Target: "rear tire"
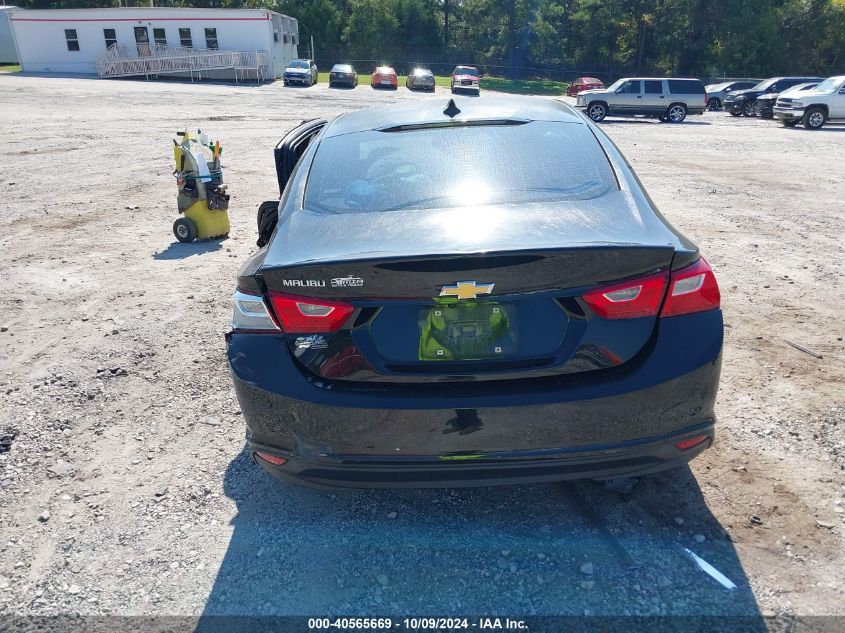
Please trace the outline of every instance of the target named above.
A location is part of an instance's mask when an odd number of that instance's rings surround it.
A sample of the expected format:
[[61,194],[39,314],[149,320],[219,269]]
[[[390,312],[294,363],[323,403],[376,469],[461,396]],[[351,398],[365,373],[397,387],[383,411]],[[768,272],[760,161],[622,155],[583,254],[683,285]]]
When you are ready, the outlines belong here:
[[667,110],[664,117],[667,122],[674,123],[682,123],[685,119],[687,115],[687,108],[682,104],[671,104]]
[[713,111],[717,111],[722,109],[722,103],[719,98],[713,97],[708,102],[708,110]]
[[604,120],[607,115],[608,111],[607,107],[604,103],[598,102],[588,104],[587,112],[590,119],[595,122],[600,122]]
[[813,130],[817,130],[822,128],[825,122],[825,114],[823,109],[818,107],[812,107],[804,115],[803,120],[803,124],[806,129]]
[[197,236],[197,228],[194,222],[188,218],[182,217],[176,220],[173,225],[173,232],[178,241],[184,243],[189,243],[194,241]]
[[746,117],[752,117],[756,116],[756,112],[755,103],[752,101],[748,101],[743,104],[742,109],[742,115]]

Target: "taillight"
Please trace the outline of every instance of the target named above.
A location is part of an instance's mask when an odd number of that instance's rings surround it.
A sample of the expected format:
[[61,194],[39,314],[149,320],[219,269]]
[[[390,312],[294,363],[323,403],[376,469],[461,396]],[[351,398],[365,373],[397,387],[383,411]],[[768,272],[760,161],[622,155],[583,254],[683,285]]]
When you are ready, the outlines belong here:
[[669,317],[720,308],[720,291],[714,275],[705,259],[701,257],[697,262],[672,273],[668,293],[661,312],[661,317]]
[[278,332],[278,327],[269,313],[266,306],[262,295],[246,292],[238,288],[233,295],[233,305],[232,328],[237,331],[270,332]]
[[681,315],[720,308],[720,293],[715,277],[705,259],[702,257],[695,263],[670,274],[660,273],[623,282],[591,291],[583,295],[583,299],[598,316],[605,319],[624,319],[654,316],[659,312],[661,318]]
[[353,312],[355,307],[342,302],[291,295],[270,291],[270,302],[278,324],[287,333],[329,333],[338,331]]
[[653,316],[657,314],[664,295],[668,278],[668,273],[659,273],[617,284],[589,292],[583,295],[583,299],[598,316],[605,319],[623,319]]

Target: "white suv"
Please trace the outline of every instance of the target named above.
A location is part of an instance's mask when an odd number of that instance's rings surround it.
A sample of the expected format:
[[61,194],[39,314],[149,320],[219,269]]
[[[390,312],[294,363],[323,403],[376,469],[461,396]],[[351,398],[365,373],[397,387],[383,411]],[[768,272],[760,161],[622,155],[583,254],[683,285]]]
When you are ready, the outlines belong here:
[[780,120],[784,126],[792,127],[802,122],[806,129],[820,129],[827,121],[838,122],[845,122],[845,75],[831,77],[818,84],[814,89],[805,91],[797,95],[779,97],[773,110],[774,116]]

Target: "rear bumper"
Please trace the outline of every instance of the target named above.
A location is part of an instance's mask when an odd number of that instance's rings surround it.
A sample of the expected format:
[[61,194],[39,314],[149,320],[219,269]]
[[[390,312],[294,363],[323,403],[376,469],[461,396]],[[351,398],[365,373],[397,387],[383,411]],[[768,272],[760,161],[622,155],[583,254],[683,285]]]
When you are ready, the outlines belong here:
[[280,469],[262,463],[278,476],[316,485],[389,486],[467,485],[620,476],[660,470],[688,461],[698,452],[692,449],[680,453],[672,444],[690,434],[703,433],[712,436],[713,412],[721,365],[722,315],[718,310],[662,320],[648,350],[622,367],[585,374],[492,382],[356,384],[316,379],[299,366],[280,335],[234,333],[228,336],[228,355],[235,387],[247,427],[247,439],[254,450],[266,451],[291,460]]
[[[356,488],[394,488],[459,487],[551,482],[585,478],[604,479],[641,476],[684,465],[712,445],[714,433],[712,421],[667,437],[654,438],[611,446],[599,446],[576,450],[561,450],[527,454],[511,453],[498,456],[488,455],[478,459],[461,455],[436,458],[391,459],[387,457],[367,457],[325,458],[309,461],[293,458],[280,466],[264,460],[255,451],[268,451],[265,447],[251,444],[253,460],[273,476],[287,482],[323,489]],[[694,446],[683,451],[674,444],[689,438],[704,438]]]

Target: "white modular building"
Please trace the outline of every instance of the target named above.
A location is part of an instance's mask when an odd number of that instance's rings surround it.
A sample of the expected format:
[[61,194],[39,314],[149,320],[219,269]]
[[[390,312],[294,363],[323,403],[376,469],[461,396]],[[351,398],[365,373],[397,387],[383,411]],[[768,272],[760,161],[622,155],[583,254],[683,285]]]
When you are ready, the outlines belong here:
[[[224,76],[229,65],[258,63],[263,65],[260,72],[264,78],[280,78],[289,60],[296,58],[299,39],[297,19],[264,9],[230,9],[151,7],[116,8],[17,10],[8,14],[23,72],[73,74],[97,74],[104,76],[154,75],[166,73],[188,74],[187,64],[197,66],[211,76]],[[244,52],[243,59],[232,53]]]
[[11,27],[10,19],[11,13],[18,7],[10,6],[0,6],[0,65],[9,64],[18,64],[18,58]]

